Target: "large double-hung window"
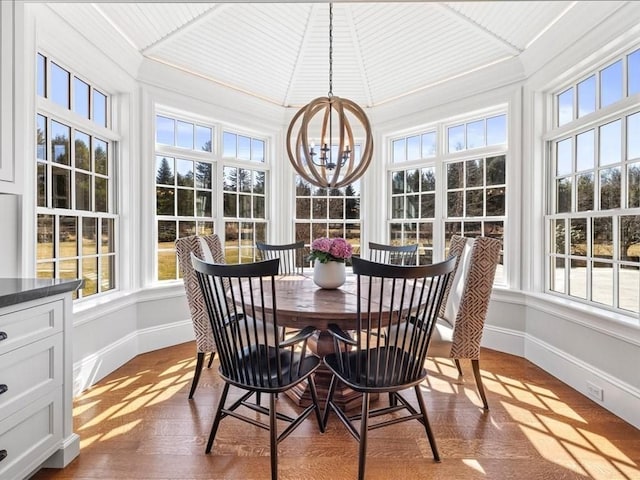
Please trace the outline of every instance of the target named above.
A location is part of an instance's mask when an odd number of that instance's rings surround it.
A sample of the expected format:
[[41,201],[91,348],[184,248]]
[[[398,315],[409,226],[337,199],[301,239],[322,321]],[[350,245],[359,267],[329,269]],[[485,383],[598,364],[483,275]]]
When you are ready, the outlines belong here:
[[547,253],[547,291],[612,310],[636,314],[640,312],[640,99],[640,48],[618,57],[553,94],[554,111],[553,128],[548,135],[549,204],[547,211],[548,246]]
[[[428,264],[442,257],[434,254],[434,238],[446,247],[451,236],[455,234],[471,237],[486,236],[504,239],[506,212],[507,122],[506,113],[498,112],[492,114],[470,117],[468,121],[452,122],[442,122],[429,129],[391,140],[391,161],[388,166],[390,201],[389,208],[388,233],[390,244],[403,244],[417,243],[419,247],[418,263]],[[497,283],[504,281],[501,259],[496,278]]]
[[320,237],[341,237],[346,239],[352,246],[356,253],[360,252],[361,232],[360,193],[360,180],[341,188],[327,188],[314,186],[299,176],[296,176],[295,225],[295,231],[296,241],[304,240],[306,246],[310,246],[313,240]]
[[266,143],[264,139],[238,133],[211,122],[190,118],[186,115],[158,113],[156,117],[155,166],[155,203],[157,227],[156,261],[157,281],[180,279],[175,248],[175,239],[192,235],[205,235],[217,233],[224,243],[226,263],[246,263],[256,260],[255,241],[266,239],[267,225],[266,215],[268,179],[268,169],[265,163]]
[[179,274],[175,249],[175,239],[197,234],[204,235],[213,233],[214,176],[215,166],[213,155],[213,138],[214,128],[204,122],[197,122],[173,116],[158,114],[156,119],[155,192],[156,205],[157,239],[156,272],[158,280],[176,280]]
[[267,237],[267,223],[266,210],[268,195],[268,173],[265,163],[265,140],[227,130],[223,131],[223,179],[222,183],[225,249],[225,256],[227,263],[244,263],[257,260],[256,241],[265,241]]
[[74,298],[85,298],[112,290],[117,287],[116,267],[117,263],[116,232],[118,221],[115,205],[116,189],[114,170],[114,152],[116,135],[111,126],[111,97],[90,81],[42,54],[38,54],[36,60],[37,70],[36,159],[37,190],[36,195],[37,214],[36,269],[38,278],[84,279],[82,287],[74,294]]

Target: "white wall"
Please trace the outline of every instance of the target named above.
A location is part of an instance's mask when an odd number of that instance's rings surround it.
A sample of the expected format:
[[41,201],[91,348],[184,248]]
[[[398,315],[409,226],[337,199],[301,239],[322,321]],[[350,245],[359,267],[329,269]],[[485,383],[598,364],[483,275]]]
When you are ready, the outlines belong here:
[[[601,404],[640,428],[640,371],[636,367],[640,352],[639,327],[623,320],[540,294],[542,246],[540,228],[542,224],[540,121],[540,96],[548,80],[558,72],[553,59],[529,81],[522,83],[526,70],[517,64],[501,65],[498,70],[437,89],[437,103],[432,91],[424,94],[421,101],[406,99],[399,104],[382,106],[372,116],[378,146],[387,132],[505,102],[510,108],[511,147],[509,161],[518,163],[510,177],[509,252],[518,252],[509,275],[510,290],[495,289],[483,345],[525,357],[585,394],[588,381],[605,389]],[[233,123],[255,127],[266,124],[280,146],[275,148],[274,158],[284,159],[283,135],[290,112],[235,93],[228,94],[186,74],[169,72],[140,60],[139,66],[128,51],[124,57],[128,60],[118,66],[113,51],[105,55],[75,36],[69,25],[60,23],[45,7],[34,6],[26,11],[26,35],[34,40],[15,55],[25,59],[34,58],[36,46],[45,42],[48,52],[75,67],[98,73],[96,78],[106,83],[107,91],[120,92],[123,140],[121,181],[125,194],[120,203],[123,224],[120,238],[122,291],[76,308],[74,338],[75,393],[82,390],[139,354],[194,338],[181,283],[164,286],[154,285],[150,274],[152,213],[149,206],[149,181],[144,174],[152,144],[153,118],[149,118],[150,104],[159,97],[162,101],[216,112]],[[23,198],[0,196],[0,227],[7,235],[0,240],[0,248],[7,259],[0,267],[0,275],[33,275],[33,245],[34,191],[30,182],[25,182]],[[581,62],[611,39],[611,28],[598,44],[599,32],[590,33],[583,48],[576,44],[560,55],[564,62]],[[384,168],[377,164],[365,177],[371,188],[363,188],[363,214],[370,215],[367,205],[379,206],[381,196],[375,181],[384,177]],[[609,27],[619,26],[617,35],[629,35],[628,11],[621,11],[619,21],[610,18]],[[382,229],[379,219],[368,224],[364,235],[377,235]],[[282,177],[279,185],[285,185],[292,169],[283,160]],[[27,98],[17,109],[33,110],[34,98]],[[33,145],[34,131],[25,131],[25,145]],[[32,176],[28,159],[24,162],[25,178]],[[177,92],[168,92],[169,85],[178,85]]]

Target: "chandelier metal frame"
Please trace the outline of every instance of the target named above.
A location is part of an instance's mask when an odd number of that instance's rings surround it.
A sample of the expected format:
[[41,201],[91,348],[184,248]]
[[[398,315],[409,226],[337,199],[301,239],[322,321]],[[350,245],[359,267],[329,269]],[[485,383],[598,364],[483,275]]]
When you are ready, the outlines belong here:
[[[333,17],[332,2],[329,6],[329,91],[327,97],[317,97],[297,112],[291,120],[286,137],[287,152],[292,166],[301,177],[313,185],[326,188],[340,188],[352,183],[363,175],[371,162],[373,150],[373,142],[370,123],[363,109],[353,101],[333,95]],[[359,122],[365,135],[359,159],[355,159],[355,144],[351,117]],[[320,132],[314,136],[320,139],[319,153],[315,151],[315,145],[310,140],[309,128],[317,114],[322,116]],[[335,136],[334,125],[338,131]]]

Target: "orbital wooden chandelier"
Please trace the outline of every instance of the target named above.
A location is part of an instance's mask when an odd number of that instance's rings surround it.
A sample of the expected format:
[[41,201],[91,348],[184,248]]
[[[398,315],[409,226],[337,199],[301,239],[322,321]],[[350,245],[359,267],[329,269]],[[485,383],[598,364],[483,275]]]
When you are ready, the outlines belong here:
[[[373,142],[370,124],[364,110],[353,101],[333,95],[333,19],[332,2],[329,7],[329,91],[327,97],[317,97],[298,111],[290,122],[286,137],[287,151],[291,164],[300,176],[313,185],[326,188],[340,188],[352,183],[363,175],[371,162],[373,150]],[[359,129],[355,133],[362,133],[364,139],[357,151],[354,139],[354,126]],[[319,139],[319,151],[316,151],[315,138]]]

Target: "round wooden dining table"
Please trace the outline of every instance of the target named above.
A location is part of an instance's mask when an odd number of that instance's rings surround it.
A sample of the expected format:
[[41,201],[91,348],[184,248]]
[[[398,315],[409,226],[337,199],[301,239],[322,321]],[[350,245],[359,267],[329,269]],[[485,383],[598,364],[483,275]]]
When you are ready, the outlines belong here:
[[[335,352],[333,338],[326,329],[329,324],[336,324],[344,330],[352,330],[357,328],[357,292],[356,277],[348,274],[345,284],[335,290],[323,289],[315,285],[310,275],[276,276],[276,312],[278,325],[295,329],[300,329],[310,325],[315,327],[320,331],[307,342],[310,350],[320,357]],[[334,394],[334,401],[347,409],[361,406],[361,394],[355,392],[344,385],[339,384]],[[327,395],[332,373],[322,364],[314,375],[319,397],[323,402]],[[307,406],[311,401],[311,396],[305,381],[297,387],[287,392],[288,396],[301,406]],[[269,298],[264,298],[265,306],[270,309],[273,301]]]

